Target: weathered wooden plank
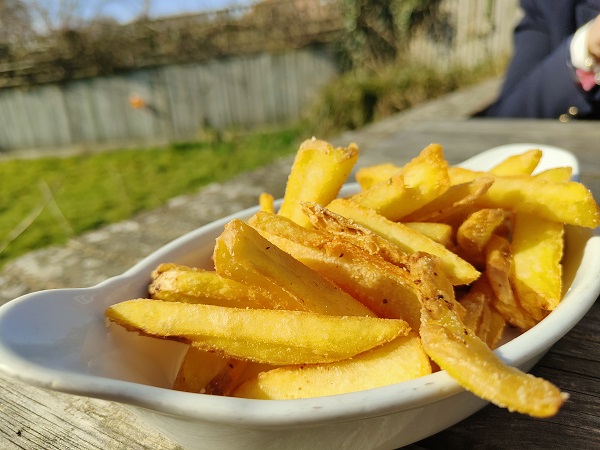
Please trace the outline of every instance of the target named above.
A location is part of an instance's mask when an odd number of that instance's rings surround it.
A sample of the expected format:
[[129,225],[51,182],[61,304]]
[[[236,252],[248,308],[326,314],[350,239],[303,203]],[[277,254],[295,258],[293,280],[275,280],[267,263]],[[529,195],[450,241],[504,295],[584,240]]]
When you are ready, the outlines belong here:
[[68,450],[93,449],[135,450],[139,449],[174,450],[181,448],[148,427],[142,420],[121,405],[115,403],[47,391],[0,377],[0,446],[3,450],[22,449]]

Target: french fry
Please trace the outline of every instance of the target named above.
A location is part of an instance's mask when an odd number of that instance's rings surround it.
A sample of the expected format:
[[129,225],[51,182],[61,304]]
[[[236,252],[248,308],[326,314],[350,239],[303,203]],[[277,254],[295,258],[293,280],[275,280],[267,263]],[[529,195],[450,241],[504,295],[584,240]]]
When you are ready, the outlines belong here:
[[305,141],[301,144],[290,172],[288,179],[282,204],[279,211],[282,216],[289,218],[303,226],[310,226],[308,218],[301,212],[301,202],[313,202],[321,204],[326,204],[337,197],[340,189],[348,177],[358,158],[358,148],[354,145],[344,148],[335,148],[325,141],[314,139]]
[[486,265],[485,274],[494,293],[493,305],[496,309],[508,323],[524,331],[529,329],[534,326],[537,322],[522,306],[513,291],[510,279],[513,272],[512,266],[513,262],[510,243],[505,239],[494,234],[490,239],[485,248]]
[[[265,371],[270,370],[278,366],[233,358],[227,358],[227,362],[217,374],[208,382],[204,386],[201,390],[201,393],[212,395],[230,396],[235,388],[246,381]],[[189,348],[197,348],[193,346]]]
[[402,222],[408,227],[414,230],[447,248],[449,247],[452,242],[453,236],[453,230],[450,224],[433,222]]
[[450,217],[454,216],[461,213],[467,208],[473,205],[476,199],[485,193],[490,188],[493,183],[493,178],[484,176],[468,182],[451,186],[442,194],[417,210],[402,218],[403,222],[409,221],[434,222],[444,222]]
[[401,171],[389,180],[375,185],[370,188],[351,197],[354,202],[365,208],[372,209],[392,221],[399,221],[409,214],[425,205],[437,197],[449,187],[450,181],[448,174],[448,162],[444,159],[441,146],[437,144],[430,144],[418,156],[402,167]]
[[151,298],[169,301],[175,301],[191,303],[200,303],[232,307],[264,308],[275,307],[258,289],[248,286],[231,279],[220,276],[216,272],[172,264],[163,264],[153,273],[153,279],[149,286],[149,293]]
[[[600,210],[591,193],[585,186],[577,182],[555,182],[539,177],[524,175],[516,176],[494,176],[494,184],[475,203],[481,208],[499,208],[514,212],[531,214],[552,221],[590,228],[594,228],[600,225]],[[464,183],[482,175],[482,172],[475,172],[459,167],[452,167],[449,172],[453,184]]]
[[179,369],[176,379],[173,386],[174,390],[197,393],[204,392],[205,386],[226,367],[230,359],[221,355],[201,350],[194,347],[190,346]]
[[372,255],[376,255],[395,265],[405,269],[408,263],[408,255],[392,242],[382,237],[378,234],[354,221],[340,215],[334,213],[328,209],[314,203],[303,203],[303,210],[310,220],[313,226],[331,234],[322,236],[329,236],[332,234],[343,239],[349,243],[367,251]]
[[516,214],[514,222],[514,226],[511,244],[514,264],[511,273],[511,280],[521,304],[536,320],[541,320],[547,311],[555,309],[562,297],[562,265],[564,224],[549,221],[539,217],[525,214]]
[[472,283],[467,293],[466,293],[460,298],[459,302],[465,311],[462,317],[462,320],[466,327],[467,327],[477,334],[482,322],[482,319],[484,307],[487,301],[491,300],[492,292],[486,277],[482,276],[477,280]]
[[506,326],[506,322],[502,316],[497,312],[493,305],[494,299],[494,293],[486,276],[482,276],[471,285],[469,290],[466,294],[462,296],[459,302],[466,312],[461,318],[465,326],[469,329],[492,349],[496,348],[501,340]]
[[108,308],[105,313],[107,318],[131,331],[136,331],[146,335],[176,340],[192,344],[199,349],[216,352],[236,358],[277,365],[319,363],[336,361],[351,357],[392,340],[399,336],[406,336],[411,329],[405,321],[397,319],[385,319],[357,316],[332,316],[300,311],[230,308],[209,305],[193,304],[146,299],[135,299],[119,303]]
[[386,181],[390,179],[395,175],[401,172],[402,168],[390,163],[382,164],[360,168],[356,173],[356,179],[362,190],[367,190],[375,185]]
[[482,319],[476,334],[490,349],[495,349],[501,340],[506,326],[506,322],[502,316],[492,305],[492,301],[485,301],[483,309]]
[[274,199],[273,195],[264,192],[260,194],[259,199],[259,205],[261,210],[264,211],[268,212],[273,213],[275,212]]
[[476,267],[482,269],[485,263],[485,247],[491,237],[504,223],[506,216],[505,210],[499,209],[481,209],[472,213],[459,227],[456,234],[456,241],[462,256],[468,261]]
[[489,170],[490,173],[501,176],[518,175],[531,175],[538,165],[542,156],[542,151],[539,149],[532,149],[522,153],[510,156]]
[[276,308],[284,309],[309,311],[333,315],[355,315],[360,316],[373,315],[372,311],[321,275],[283,251],[267,240],[251,227],[237,219],[229,223],[216,241],[214,256],[216,270],[221,276],[234,278],[243,283],[262,289],[264,295],[275,295]]
[[404,251],[410,254],[419,251],[424,251],[440,257],[451,281],[456,285],[468,284],[478,278],[480,274],[472,265],[440,244],[401,223],[393,222],[374,211],[363,207],[348,199],[336,199],[328,205],[328,209],[338,214],[348,218],[371,230],[394,243]]
[[573,171],[572,167],[554,167],[556,168],[551,168],[536,174],[534,176],[539,179],[544,179],[549,181],[560,182],[565,182],[570,180],[572,176]]
[[478,396],[510,411],[516,411],[536,417],[547,417],[555,415],[568,396],[550,382],[523,372],[502,362],[474,332],[464,325],[457,314],[452,309],[453,288],[451,284],[446,278],[437,261],[427,254],[416,254],[412,268],[415,280],[421,288],[419,292],[422,308],[420,333],[423,346],[428,355],[444,370],[461,385]]
[[420,306],[406,268],[395,265],[344,240],[318,230],[309,230],[297,225],[285,218],[264,213],[258,213],[248,221],[254,227],[295,258],[325,276],[358,300],[379,317],[404,319],[411,327],[419,325]]
[[431,373],[431,366],[428,356],[424,351],[418,337],[414,332],[409,335],[397,338],[386,344],[345,360],[333,363],[282,367],[261,373],[245,382],[231,394],[236,397],[266,399],[297,399],[339,394],[358,391],[392,384],[416,378]]

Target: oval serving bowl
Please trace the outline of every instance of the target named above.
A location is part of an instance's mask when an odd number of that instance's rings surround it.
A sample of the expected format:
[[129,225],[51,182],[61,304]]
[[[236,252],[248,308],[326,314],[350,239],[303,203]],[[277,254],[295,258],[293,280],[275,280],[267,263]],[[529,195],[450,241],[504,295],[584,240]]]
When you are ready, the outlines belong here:
[[[187,347],[183,344],[143,337],[106,324],[103,312],[110,305],[130,298],[145,297],[151,271],[161,262],[174,262],[208,268],[215,240],[227,222],[234,218],[247,219],[259,209],[252,208],[202,227],[175,240],[147,257],[125,273],[90,288],[42,291],[18,298],[0,307],[0,371],[13,378],[46,389],[120,402],[129,406],[165,435],[189,449],[216,448],[395,448],[412,443],[451,426],[485,406],[486,402],[465,391],[443,371],[402,383],[353,393],[308,399],[272,401],[230,398],[180,392],[170,389]],[[507,363],[527,371],[585,315],[600,293],[600,236],[597,231],[567,227],[564,272],[566,292],[560,305],[538,325],[501,346],[495,352]],[[514,144],[491,149],[463,162],[461,166],[478,170],[486,170],[510,155],[535,147],[543,149],[544,154],[538,170],[567,165],[573,167],[575,180],[579,174],[577,161],[572,154],[562,149],[534,144]],[[349,184],[342,190],[342,196],[357,190],[357,185]]]

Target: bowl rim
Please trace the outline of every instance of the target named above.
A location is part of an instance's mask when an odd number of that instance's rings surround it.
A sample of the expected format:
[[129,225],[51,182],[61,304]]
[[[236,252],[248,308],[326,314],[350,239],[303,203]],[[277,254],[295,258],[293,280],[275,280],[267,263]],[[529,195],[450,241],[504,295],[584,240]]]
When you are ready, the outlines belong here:
[[[0,372],[10,377],[35,386],[66,393],[114,401],[153,410],[159,413],[208,422],[272,428],[287,428],[347,421],[405,411],[441,400],[466,391],[444,371],[396,384],[362,391],[316,398],[289,400],[257,400],[195,394],[94,375],[67,372],[30,361],[0,340]],[[569,287],[558,307],[537,325],[495,350],[496,354],[507,363],[517,367],[542,354],[567,333],[589,310],[600,293],[600,234],[598,228],[584,233],[585,245],[577,276],[583,276],[585,281]],[[92,287],[48,290],[30,293],[0,306],[0,331],[4,320],[25,302],[48,301],[57,297],[84,295],[92,291],[97,293],[108,292],[155,268],[158,262],[162,262],[193,240],[220,229],[233,218],[248,217],[260,208],[256,206],[225,217],[198,228],[174,240],[150,254],[122,274],[108,279]],[[544,155],[551,154],[560,159],[572,161],[575,179],[579,173],[576,157],[564,149],[536,144],[511,144],[487,150],[457,165],[465,167],[479,167],[482,161],[489,166],[511,154],[536,147],[544,149]],[[356,183],[350,183],[343,188],[348,192],[356,188]],[[586,268],[597,268],[595,273],[588,270],[581,272],[584,261]]]

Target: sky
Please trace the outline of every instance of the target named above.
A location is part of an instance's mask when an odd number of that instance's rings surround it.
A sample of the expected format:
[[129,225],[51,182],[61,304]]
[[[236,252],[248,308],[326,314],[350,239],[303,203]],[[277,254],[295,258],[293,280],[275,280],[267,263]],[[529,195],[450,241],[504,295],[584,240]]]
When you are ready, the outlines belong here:
[[[247,5],[255,2],[258,0],[148,0],[150,7],[150,16],[154,18],[159,17],[204,11],[221,9],[237,5]],[[102,8],[102,12],[115,18],[121,22],[126,22],[134,19],[143,8],[144,1],[137,0],[119,1],[105,2]]]
[[127,23],[139,17],[146,8],[148,8],[150,18],[154,18],[222,9],[238,5],[247,5],[256,3],[260,0],[22,0],[27,4],[31,5],[30,9],[33,13],[34,26],[41,31],[49,27],[54,28],[64,23],[65,15],[82,18],[86,20],[100,16],[111,17],[122,23]]

